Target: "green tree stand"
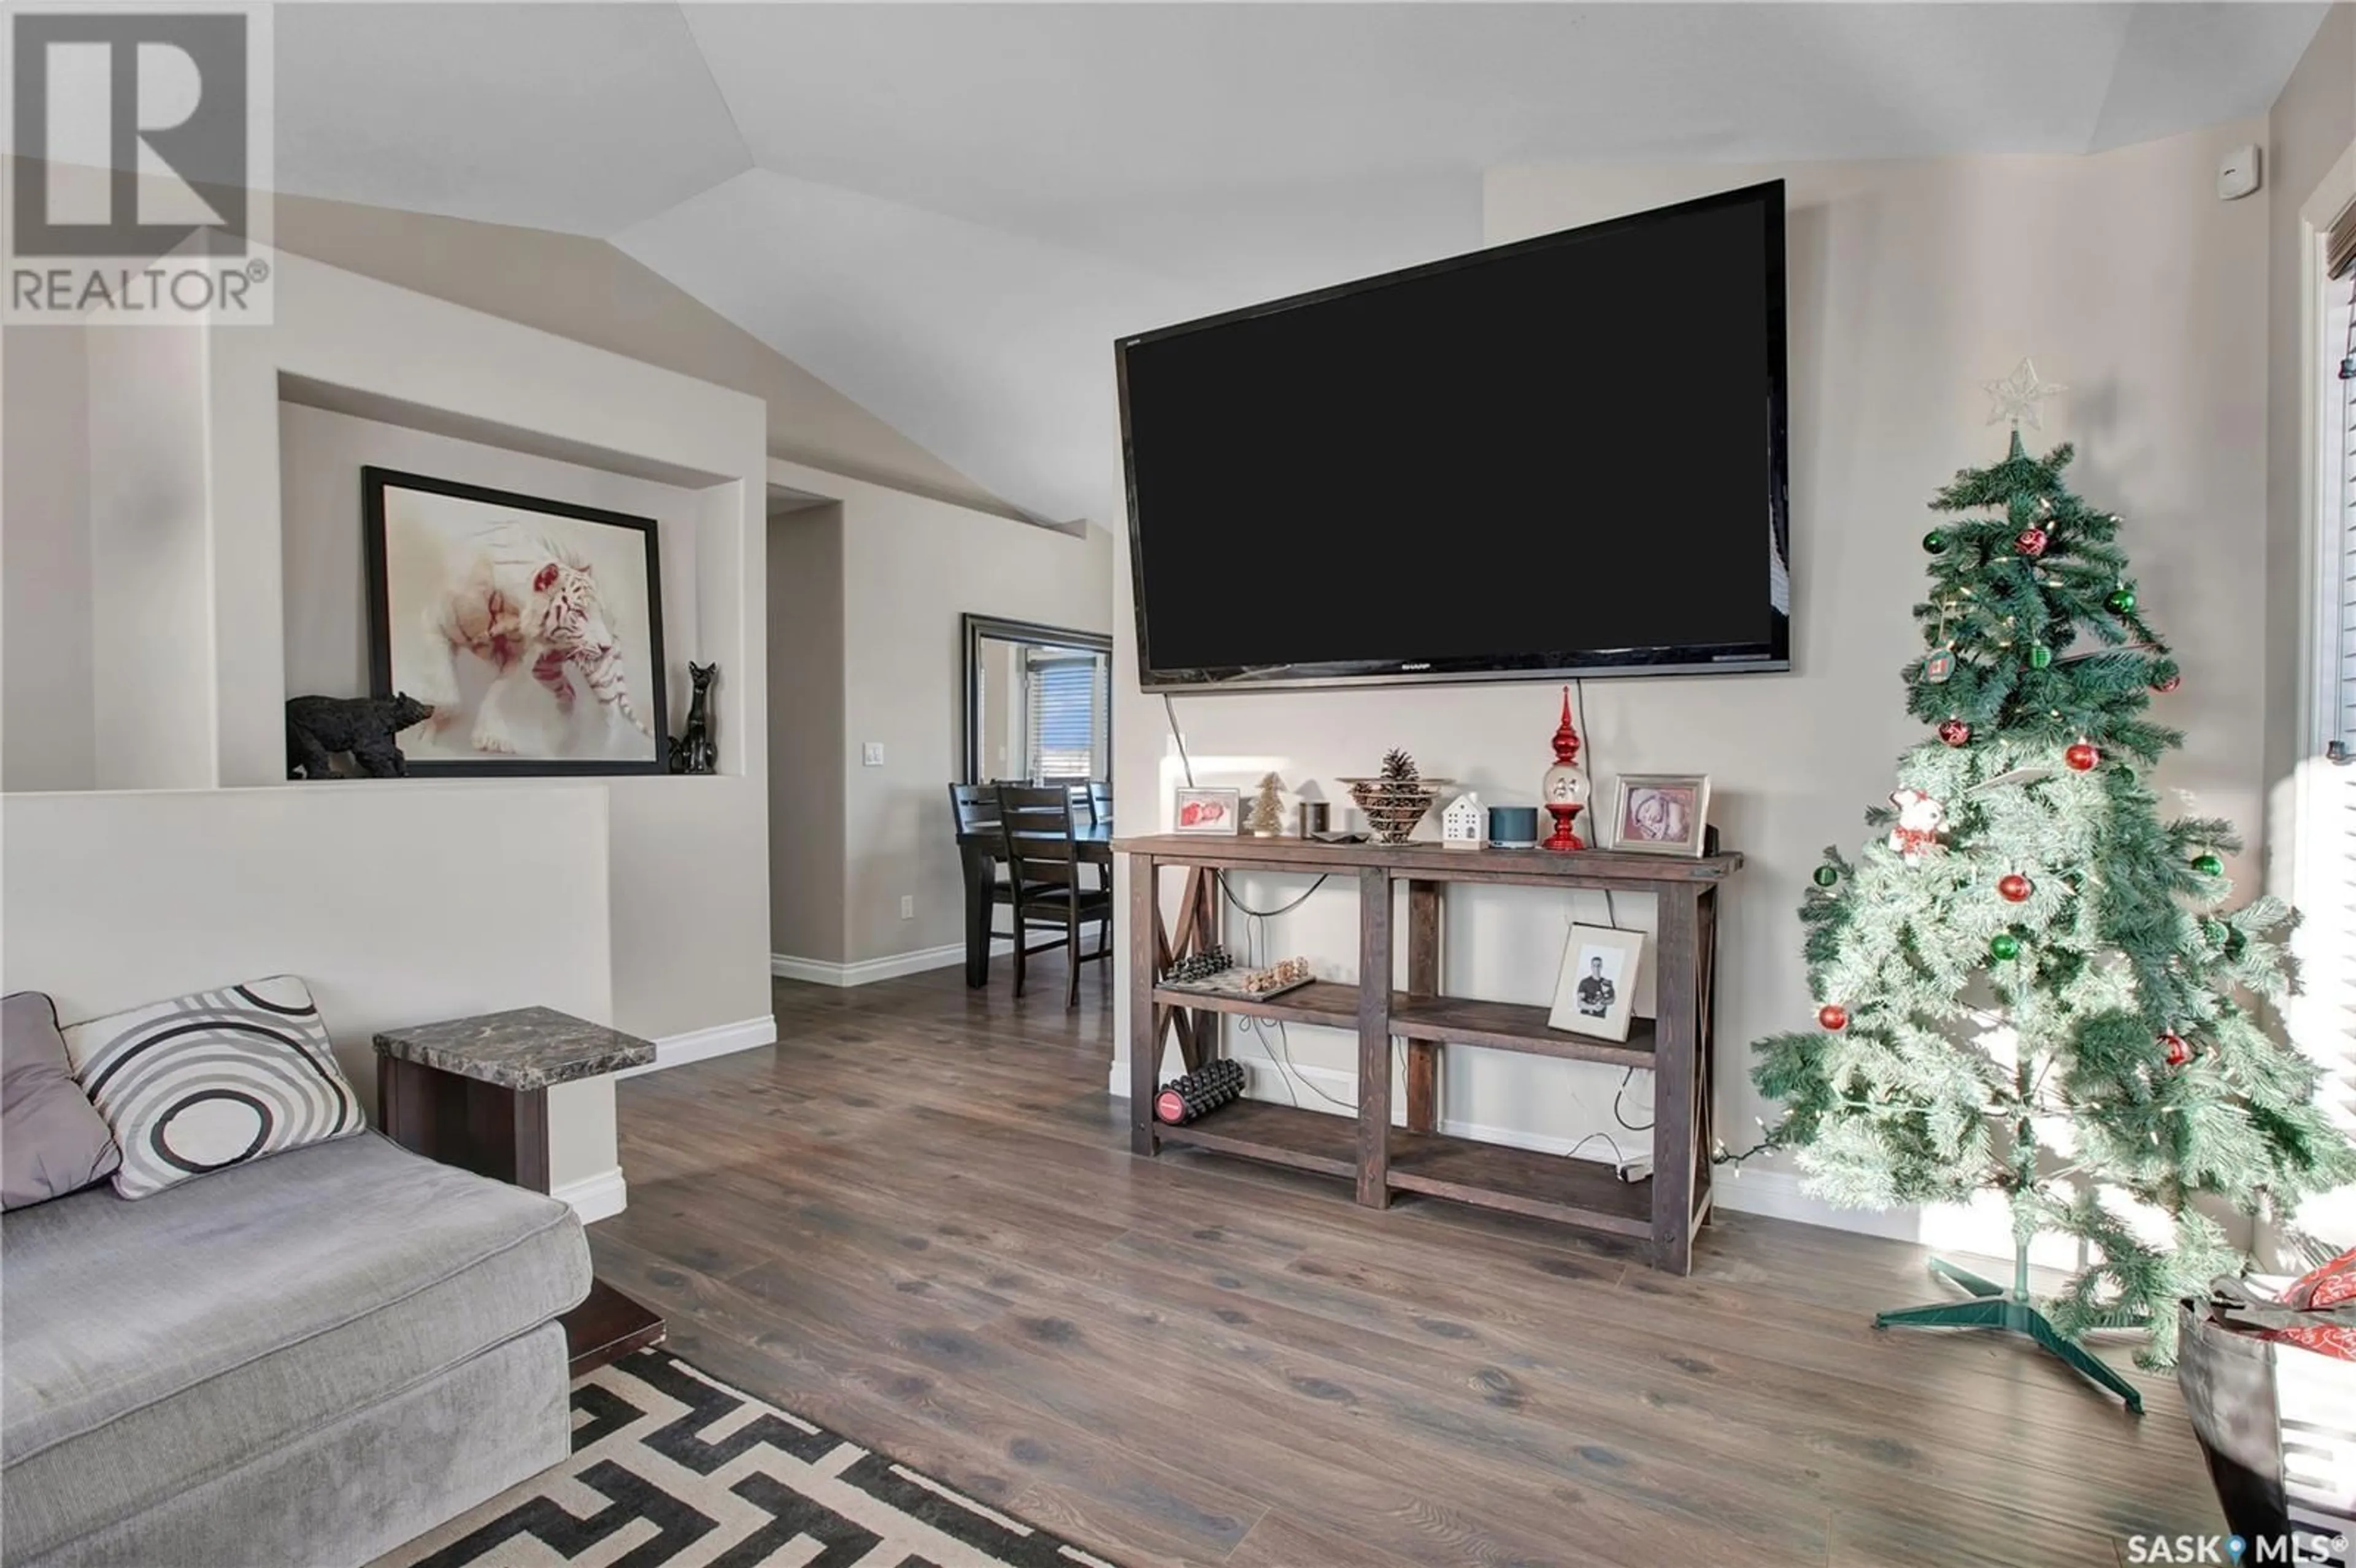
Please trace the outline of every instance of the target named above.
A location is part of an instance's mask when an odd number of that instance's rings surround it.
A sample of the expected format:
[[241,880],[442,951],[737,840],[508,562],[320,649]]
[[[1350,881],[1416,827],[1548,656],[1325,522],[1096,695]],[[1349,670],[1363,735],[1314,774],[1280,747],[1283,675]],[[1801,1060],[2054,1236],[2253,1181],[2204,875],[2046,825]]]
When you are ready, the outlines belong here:
[[2028,1250],[2025,1245],[2017,1249],[2015,1280],[2009,1292],[1991,1281],[1941,1259],[1930,1261],[1932,1275],[1953,1281],[1970,1292],[1973,1298],[1885,1311],[1876,1315],[1874,1328],[1986,1328],[2028,1338],[2096,1384],[2121,1397],[2131,1414],[2143,1414],[2141,1392],[2106,1363],[2060,1333],[2044,1313],[2038,1309],[2029,1295]]

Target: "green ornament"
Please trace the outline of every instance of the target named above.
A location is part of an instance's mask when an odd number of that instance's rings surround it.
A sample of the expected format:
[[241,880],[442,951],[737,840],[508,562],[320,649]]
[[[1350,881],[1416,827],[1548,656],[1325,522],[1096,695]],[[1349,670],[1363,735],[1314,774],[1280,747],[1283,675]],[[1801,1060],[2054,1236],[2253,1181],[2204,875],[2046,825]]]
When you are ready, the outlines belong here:
[[2245,937],[2240,930],[2229,928],[2222,944],[2222,952],[2230,958],[2237,958],[2242,955],[2245,946]]
[[2224,869],[2222,859],[2213,852],[2204,852],[2193,859],[2190,863],[2193,869],[2204,876],[2214,878],[2222,875]]
[[1934,529],[1922,536],[1922,544],[1926,552],[1935,554],[1943,552],[1948,546],[1949,541],[1945,533]]
[[1818,888],[1829,889],[1835,886],[1840,878],[1837,869],[1829,864],[1824,864],[1815,869],[1813,874],[1815,883]]
[[2029,651],[2029,663],[2032,668],[2044,669],[2051,664],[2053,656],[2052,650],[2047,645],[2040,643],[2031,645]]
[[2106,601],[2107,607],[2114,613],[2122,615],[2133,613],[2136,606],[2136,596],[2131,589],[2123,586],[2111,592]]
[[1999,933],[1991,939],[1989,948],[1991,957],[2001,962],[2008,962],[2019,957],[2022,945],[2019,938],[2008,933]]
[[2201,922],[2201,930],[2204,939],[2214,946],[2223,947],[2228,940],[2231,929],[2224,922],[2213,919]]

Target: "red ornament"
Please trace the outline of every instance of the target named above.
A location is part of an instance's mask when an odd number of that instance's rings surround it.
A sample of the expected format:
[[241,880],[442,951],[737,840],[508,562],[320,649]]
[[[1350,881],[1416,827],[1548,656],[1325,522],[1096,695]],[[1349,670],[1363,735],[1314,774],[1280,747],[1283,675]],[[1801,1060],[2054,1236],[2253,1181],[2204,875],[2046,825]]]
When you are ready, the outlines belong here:
[[2152,690],[2163,694],[2174,693],[2180,686],[2183,681],[2180,674],[2171,673],[2164,678],[2152,683]]
[[2016,546],[2019,553],[2031,559],[2039,558],[2044,553],[2050,541],[2048,534],[2042,528],[2033,526],[2025,529],[2017,536]]
[[1819,1023],[1826,1030],[1837,1032],[1845,1029],[1848,1019],[1847,1009],[1837,1004],[1827,1004],[1821,1008],[1817,1016]]
[[2027,901],[2031,895],[2033,885],[2029,878],[2019,873],[2008,873],[1998,880],[1997,889],[2001,897],[2009,901],[2018,903]]
[[1972,733],[1970,725],[1958,718],[1953,717],[1939,723],[1936,729],[1937,735],[1944,742],[1952,747],[1960,747],[1968,742]]
[[2082,741],[2072,745],[2065,751],[2064,759],[2068,767],[2074,771],[2084,772],[2094,769],[2101,760],[2098,749],[2087,741]]
[[2190,1061],[2192,1053],[2189,1045],[2180,1036],[2172,1031],[2167,1031],[2159,1037],[2160,1043],[2165,1047],[2167,1062],[2173,1067],[2180,1067]]

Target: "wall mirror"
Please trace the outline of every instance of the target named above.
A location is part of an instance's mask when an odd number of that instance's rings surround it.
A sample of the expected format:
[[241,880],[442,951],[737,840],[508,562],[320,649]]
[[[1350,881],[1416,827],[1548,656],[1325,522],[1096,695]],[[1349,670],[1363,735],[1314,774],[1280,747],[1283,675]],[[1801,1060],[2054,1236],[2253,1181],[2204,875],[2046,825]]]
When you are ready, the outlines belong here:
[[962,617],[965,666],[964,781],[969,783],[1107,780],[1110,763],[1110,635],[969,613]]

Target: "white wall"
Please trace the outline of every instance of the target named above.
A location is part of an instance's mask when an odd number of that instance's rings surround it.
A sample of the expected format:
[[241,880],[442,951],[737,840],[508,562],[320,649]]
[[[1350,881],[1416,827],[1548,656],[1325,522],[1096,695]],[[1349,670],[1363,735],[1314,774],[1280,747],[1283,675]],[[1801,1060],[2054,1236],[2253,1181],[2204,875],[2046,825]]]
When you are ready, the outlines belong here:
[[97,787],[111,789],[205,787],[217,778],[214,600],[209,582],[211,540],[206,505],[205,337],[197,328],[89,328],[90,640]]
[[676,691],[687,647],[723,667],[714,709],[722,775],[699,778],[626,776],[607,780],[614,1026],[661,1039],[716,1031],[747,1041],[768,1030],[765,680],[761,637],[765,588],[763,410],[755,399],[291,255],[279,258],[276,324],[267,328],[220,327],[207,334],[208,507],[211,526],[220,784],[261,784],[284,777],[283,704],[288,683],[281,454],[282,381],[347,394],[373,420],[549,457],[602,475],[633,474],[686,496],[665,515],[693,519],[694,549],[666,588],[691,595],[693,642],[667,649]]
[[844,961],[845,851],[843,509],[840,503],[823,503],[774,515],[769,523],[770,908],[773,951],[820,965],[839,965]]
[[282,190],[274,198],[274,242],[299,254],[760,398],[766,410],[769,450],[778,455],[1011,517],[1018,513],[862,406],[605,240],[572,233],[300,196]]
[[[768,477],[782,488],[841,503],[844,663],[843,963],[871,965],[857,977],[875,977],[894,961],[916,955],[920,965],[956,962],[962,942],[961,876],[946,787],[962,773],[963,667],[960,615],[977,613],[1102,633],[1111,628],[1113,540],[1101,527],[1076,536],[1023,524],[917,496],[773,459]],[[871,741],[884,745],[884,765],[862,766],[862,747]],[[903,896],[916,900],[913,918],[898,914]]]
[[[2124,514],[2147,611],[2174,640],[2187,683],[2159,711],[2192,737],[2159,781],[2258,832],[2265,651],[2265,218],[2263,203],[2219,204],[2212,192],[2218,156],[2263,131],[2248,122],[2089,157],[1995,157],[1829,165],[1505,168],[1486,180],[1486,239],[1498,243],[1779,176],[1790,180],[1795,672],[1783,676],[1589,682],[1585,731],[1601,799],[1619,772],[1700,771],[1713,775],[1713,819],[1749,864],[1728,891],[1720,939],[1719,1126],[1731,1143],[1768,1112],[1749,1083],[1750,1040],[1811,1018],[1795,908],[1823,845],[1862,842],[1861,813],[1890,790],[1895,756],[1920,738],[1897,677],[1920,643],[1909,608],[1921,592],[1927,500],[1958,468],[2002,456],[1979,387],[2027,354],[2071,388],[2044,435],[2080,443],[2077,489]],[[1204,782],[1248,786],[1263,768],[1345,800],[1334,775],[1366,772],[1392,744],[1494,801],[1533,800],[1560,700],[1554,684],[1178,698],[1178,712]],[[1609,1113],[1619,1073],[1586,1065],[1460,1050],[1447,1056],[1442,1118],[1537,1147],[1562,1147],[1593,1131],[1634,1143]],[[1601,915],[1601,898],[1515,889],[1452,891],[1443,985],[1458,992],[1533,1003],[1550,997],[1568,917]],[[1139,692],[1126,567],[1116,573],[1120,669],[1116,766],[1126,826],[1150,827],[1175,776],[1158,701]],[[1274,945],[1353,976],[1355,892],[1328,891],[1278,924]],[[1292,1029],[1291,1055],[1343,1093],[1355,1061],[1353,1042],[1334,1033]],[[1729,1204],[1823,1216],[1765,1165],[1719,1190]],[[1298,881],[1268,880],[1238,888],[1262,905],[1298,891]],[[1912,1232],[1913,1217],[1839,1214],[1834,1222]],[[1647,1121],[1642,1080],[1627,1098],[1630,1121]]]
[[[454,884],[472,886],[472,904],[449,917],[459,933],[519,922],[584,928],[603,944],[600,1019],[687,1055],[773,1040],[768,994],[763,407],[756,399],[299,258],[279,255],[274,325],[113,328],[87,334],[89,595],[70,570],[49,577],[58,549],[16,549],[14,518],[1,560],[9,606],[49,595],[62,677],[90,669],[92,764],[85,784],[209,788],[256,786],[288,800],[323,786],[284,784],[284,705],[291,676],[348,690],[361,623],[312,617],[318,591],[352,608],[358,460],[365,455],[503,482],[629,497],[667,523],[666,600],[682,628],[667,650],[675,693],[690,653],[723,665],[714,720],[722,773],[714,777],[624,776],[584,786],[605,800],[596,905],[550,898],[511,869],[531,831],[510,818]],[[6,745],[75,755],[77,737],[57,709],[8,699]],[[598,1090],[560,1104],[560,1144],[612,1146],[611,1093]],[[7,385],[12,417],[21,393],[70,402],[70,372],[37,367]],[[38,481],[70,507],[75,493],[67,438]],[[104,802],[66,821],[97,843],[113,832]],[[362,419],[283,412],[287,390]],[[538,800],[536,780],[487,781],[468,799],[515,790]],[[348,896],[324,907],[363,930]],[[416,782],[365,787],[427,792],[445,786]],[[282,416],[297,449],[282,465]],[[324,850],[306,858],[314,874],[337,862]]]
[[662,580],[662,626],[670,728],[680,729],[691,690],[686,664],[702,661],[698,636],[695,554],[701,501],[700,491],[328,410],[284,401],[279,418],[286,695],[364,696],[369,690],[367,595],[361,517],[361,466],[381,466],[657,519]]
[[87,331],[80,326],[46,326],[0,329],[0,789],[21,790],[81,789],[95,785],[92,660]]
[[[611,1017],[605,793],[593,784],[473,785],[438,782],[222,791],[27,794],[0,797],[0,989],[47,991],[68,1023],[200,988],[281,972],[305,976],[330,1029],[339,1063],[372,1112],[375,1095],[374,1032],[396,1026],[540,1003],[602,1022]],[[594,1216],[621,1207],[610,1078],[552,1090],[552,1184]],[[487,885],[531,889],[562,920],[487,906],[479,892]]]
[[981,643],[980,675],[983,746],[979,760],[979,780],[1008,779],[1024,776],[1027,738],[1019,682],[1019,665],[1023,645],[989,638]]

